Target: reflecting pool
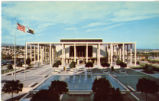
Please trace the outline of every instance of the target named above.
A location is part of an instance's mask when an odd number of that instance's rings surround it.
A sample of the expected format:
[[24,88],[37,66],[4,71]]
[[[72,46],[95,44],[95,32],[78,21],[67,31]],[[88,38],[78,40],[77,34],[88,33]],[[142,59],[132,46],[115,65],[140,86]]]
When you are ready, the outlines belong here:
[[107,74],[103,75],[87,74],[85,72],[83,76],[83,74],[79,75],[54,75],[52,76],[47,80],[35,89],[35,90],[48,89],[51,84],[52,81],[57,80],[63,81],[67,82],[69,90],[90,90],[92,89],[92,85],[95,79],[98,78],[106,78],[108,81],[109,79],[109,81],[114,88],[119,88],[121,90],[125,90],[123,86],[117,81],[111,77],[111,76]]

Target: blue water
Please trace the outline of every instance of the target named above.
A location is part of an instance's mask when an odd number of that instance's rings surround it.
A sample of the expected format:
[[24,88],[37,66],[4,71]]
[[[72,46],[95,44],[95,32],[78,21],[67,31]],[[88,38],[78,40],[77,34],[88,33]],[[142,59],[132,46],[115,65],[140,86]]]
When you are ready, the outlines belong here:
[[57,80],[63,81],[67,82],[69,90],[90,90],[92,89],[92,85],[93,83],[96,78],[101,78],[101,77],[105,78],[110,81],[111,85],[115,88],[119,88],[121,90],[126,90],[117,82],[115,81],[117,80],[112,79],[112,77],[108,75],[55,75],[51,77],[35,89],[35,90],[48,89],[51,84],[52,81]]

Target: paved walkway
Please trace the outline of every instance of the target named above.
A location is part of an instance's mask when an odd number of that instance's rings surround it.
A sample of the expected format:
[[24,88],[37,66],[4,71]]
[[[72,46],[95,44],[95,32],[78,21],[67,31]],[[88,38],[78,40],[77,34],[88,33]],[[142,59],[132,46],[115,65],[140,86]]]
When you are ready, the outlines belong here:
[[[42,66],[42,65],[38,67],[37,66],[33,68],[23,71],[16,73],[16,79],[23,83],[24,87],[23,86],[23,91],[18,94],[14,94],[14,96],[16,96],[26,93],[32,89],[32,85],[33,87],[36,83],[37,84],[46,79],[46,77],[50,76],[51,74],[52,76],[52,70],[53,70],[51,66],[49,65]],[[2,101],[4,101],[11,98],[11,94],[2,93]],[[10,75],[3,75],[2,77],[2,81],[5,80],[13,80],[14,76]],[[4,84],[5,83],[2,83],[2,88]]]

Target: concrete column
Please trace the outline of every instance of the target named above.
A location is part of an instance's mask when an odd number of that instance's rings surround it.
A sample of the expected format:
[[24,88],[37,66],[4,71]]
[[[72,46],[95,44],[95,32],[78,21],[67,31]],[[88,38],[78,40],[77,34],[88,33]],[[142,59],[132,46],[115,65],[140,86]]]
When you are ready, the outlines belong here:
[[40,63],[43,64],[42,55],[42,46],[40,46]]
[[132,65],[132,44],[130,44],[130,65]]
[[110,46],[111,50],[110,48],[111,52],[111,53],[110,60],[111,58],[110,65],[111,67],[113,64],[113,46],[111,42]]
[[36,55],[35,48],[35,44],[34,46],[34,64],[36,60],[36,56],[35,55]]
[[134,45],[134,52],[135,50],[134,55],[134,63],[136,67],[136,42]]
[[100,66],[100,42],[98,45],[98,50],[97,61],[97,65]]
[[123,42],[122,51],[122,57],[123,55],[122,59],[124,63],[125,61],[125,51],[124,44]]
[[128,64],[129,54],[128,56],[129,50],[129,44],[127,44],[127,54],[126,52],[127,56],[127,62]]
[[66,53],[65,44],[64,47],[64,65],[66,65]]
[[37,51],[38,55],[38,63],[39,61],[39,42],[38,45],[38,53]]
[[109,48],[108,46],[108,60],[109,64],[111,59],[110,58],[111,55],[110,44],[108,44]]
[[65,47],[63,43],[62,46],[62,65],[65,66]]
[[119,47],[119,58],[121,61],[121,47]]
[[51,55],[52,57],[51,52],[51,43],[50,45],[49,54],[50,60],[49,58],[50,62],[50,67],[52,64]]
[[44,45],[44,61],[46,64],[46,47]]
[[52,47],[52,66],[54,63],[54,49]]
[[108,44],[106,45],[106,49],[108,60],[109,63],[109,55],[108,48]]
[[86,62],[88,62],[88,43],[86,43]]
[[42,65],[44,62],[44,47],[42,47],[42,58],[41,56],[42,60]]
[[74,62],[76,62],[76,44],[74,42]]
[[30,59],[32,63],[32,45],[30,43]]

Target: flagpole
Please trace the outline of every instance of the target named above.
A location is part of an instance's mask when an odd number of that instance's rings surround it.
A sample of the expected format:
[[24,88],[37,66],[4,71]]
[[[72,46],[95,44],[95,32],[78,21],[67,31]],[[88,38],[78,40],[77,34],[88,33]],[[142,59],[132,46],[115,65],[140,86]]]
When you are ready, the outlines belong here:
[[25,38],[25,42],[24,46],[25,44],[24,48],[25,46],[24,50],[25,48],[24,59],[24,69],[25,67],[24,72],[24,80],[26,80],[26,54],[27,56],[26,50],[27,46],[26,48],[26,36]]
[[16,32],[14,35],[14,80],[16,80]]
[[[25,51],[24,56],[25,54],[24,59],[24,65],[25,63],[24,68],[25,68],[24,71],[24,80],[26,80],[26,62],[27,58],[26,60],[27,55],[26,57],[27,53],[27,50],[26,52],[27,47],[26,40],[26,36],[25,38],[25,45],[24,43],[25,47]],[[28,28],[27,25],[26,27]],[[27,32],[26,31],[26,33],[27,33]]]

